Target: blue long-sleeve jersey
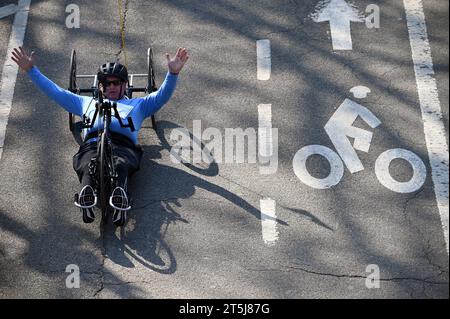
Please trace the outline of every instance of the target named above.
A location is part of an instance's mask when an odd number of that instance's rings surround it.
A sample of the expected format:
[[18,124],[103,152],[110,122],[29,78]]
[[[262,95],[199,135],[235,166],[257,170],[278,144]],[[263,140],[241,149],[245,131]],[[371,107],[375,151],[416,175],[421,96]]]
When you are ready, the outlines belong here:
[[[111,131],[119,133],[128,137],[136,144],[138,133],[145,118],[149,117],[160,109],[170,98],[175,90],[178,76],[168,72],[164,81],[158,90],[144,97],[141,97],[129,99],[125,97],[117,101],[117,109],[124,123],[127,123],[126,117],[132,117],[136,131],[132,132],[129,128],[121,128],[118,120],[113,116],[110,127]],[[35,66],[27,72],[31,79],[44,93],[67,111],[81,117],[85,113],[92,121],[95,110],[95,100],[91,97],[77,95],[67,90],[61,88],[46,77]],[[103,128],[103,119],[98,116],[92,129],[84,129],[83,136]]]

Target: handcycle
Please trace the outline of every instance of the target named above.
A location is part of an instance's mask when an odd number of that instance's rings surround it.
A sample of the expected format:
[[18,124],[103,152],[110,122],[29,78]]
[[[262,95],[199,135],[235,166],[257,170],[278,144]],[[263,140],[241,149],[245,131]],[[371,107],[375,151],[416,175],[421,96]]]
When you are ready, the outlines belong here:
[[[110,209],[108,200],[109,195],[115,184],[117,179],[117,173],[114,166],[113,155],[113,150],[111,146],[111,136],[110,125],[113,114],[122,128],[128,128],[132,131],[136,131],[131,116],[126,119],[128,124],[124,124],[117,109],[117,103],[104,100],[103,94],[98,88],[98,82],[97,75],[77,75],[76,51],[72,49],[70,64],[69,91],[79,95],[89,93],[96,100],[95,107],[95,112],[91,120],[85,113],[78,122],[74,114],[69,113],[69,128],[78,144],[83,145],[82,130],[92,128],[98,116],[103,119],[103,129],[97,130],[97,136],[98,140],[96,157],[90,164],[90,172],[94,181],[94,190],[99,200],[94,204],[101,210],[102,216],[102,224],[105,225],[108,219]],[[129,74],[129,85],[125,93],[129,99],[134,92],[143,92],[148,94],[157,90],[153,65],[153,56],[152,49],[148,47],[147,54],[147,74]],[[94,79],[91,88],[80,88],[77,84],[77,79]],[[147,77],[147,85],[144,87],[134,87],[133,82],[134,78],[142,78]],[[153,130],[157,130],[155,114],[151,118]],[[80,207],[78,203],[78,194],[75,194],[75,204]],[[128,206],[123,210],[129,210],[132,206]]]

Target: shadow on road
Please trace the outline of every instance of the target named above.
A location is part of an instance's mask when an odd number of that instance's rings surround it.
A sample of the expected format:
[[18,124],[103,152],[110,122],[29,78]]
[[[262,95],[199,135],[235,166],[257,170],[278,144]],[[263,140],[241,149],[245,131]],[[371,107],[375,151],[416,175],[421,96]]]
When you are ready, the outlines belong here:
[[[179,163],[195,173],[193,175],[182,169],[160,164],[156,160],[162,157],[161,152],[165,150],[171,151],[171,146],[164,134],[165,130],[180,128],[177,124],[167,121],[159,121],[157,133],[161,145],[143,145],[144,155],[140,170],[130,182],[130,191],[134,198],[135,205],[130,215],[130,219],[126,227],[115,232],[111,229],[106,230],[107,249],[106,253],[108,258],[123,267],[134,268],[132,259],[150,269],[163,274],[170,274],[176,272],[176,259],[165,239],[169,225],[179,221],[188,225],[189,221],[181,217],[177,210],[183,207],[179,200],[190,198],[195,194],[196,188],[204,189],[225,199],[260,220],[262,218],[260,210],[242,198],[222,187],[205,180],[201,176],[213,177],[219,174],[218,164],[213,161],[209,164],[202,164],[196,165],[185,162]],[[199,143],[203,151],[213,158],[210,153],[201,142],[194,137],[191,132],[190,137],[193,143]],[[279,219],[275,219],[280,225],[289,226],[286,222]],[[171,152],[174,156],[179,156]]]
[[[97,295],[103,288],[104,268],[98,251],[103,248],[111,261],[125,268],[137,267],[136,262],[160,274],[173,274],[177,269],[177,260],[165,238],[170,226],[179,221],[188,226],[189,220],[182,218],[182,200],[193,196],[197,187],[218,195],[261,220],[259,210],[237,195],[205,179],[220,174],[216,163],[206,167],[184,164],[178,168],[159,164],[160,152],[171,149],[164,135],[164,130],[179,127],[174,123],[161,121],[157,134],[162,145],[145,145],[145,161],[132,182],[132,193],[136,199],[127,228],[115,231],[110,224],[104,239],[96,240],[97,230],[72,220],[73,206],[67,211],[75,187],[68,183],[70,150],[42,151],[55,136],[61,137],[60,145],[70,145],[66,136],[59,134],[67,129],[61,110],[40,95],[22,74],[16,89],[15,104],[9,121],[3,162],[1,194],[0,203],[0,229],[2,237],[0,248],[0,287],[17,290],[18,295],[41,289],[47,279],[59,282],[42,293],[49,297],[76,296],[76,292],[67,290],[64,284],[66,265],[74,263],[79,264],[83,275],[89,276],[90,281],[82,281]],[[355,48],[362,56],[330,53],[325,27],[311,29],[308,21],[302,18],[313,11],[316,1],[286,1],[261,14],[259,7],[252,4],[238,6],[228,1],[204,1],[196,2],[169,0],[162,2],[135,1],[133,6],[141,8],[127,23],[144,21],[149,24],[146,30],[157,29],[158,16],[167,12],[187,18],[198,29],[180,28],[180,35],[197,56],[192,65],[186,86],[178,88],[188,92],[195,104],[189,104],[184,96],[183,103],[187,118],[196,118],[211,111],[211,101],[218,104],[214,111],[214,117],[226,116],[234,124],[251,123],[255,116],[244,107],[231,113],[218,93],[241,92],[257,101],[272,101],[284,107],[277,111],[277,118],[285,118],[296,114],[283,99],[269,89],[260,90],[256,84],[235,76],[242,71],[242,65],[226,57],[226,53],[245,59],[249,54],[244,47],[226,45],[227,50],[219,54],[201,49],[206,36],[228,35],[223,42],[234,37],[251,41],[268,37],[273,43],[274,80],[282,74],[295,76],[298,80],[299,99],[294,107],[302,107],[302,125],[284,127],[283,136],[284,140],[301,140],[302,145],[316,139],[315,129],[328,119],[330,105],[336,101],[325,96],[345,97],[349,88],[346,81],[335,81],[330,70],[323,70],[314,61],[331,61],[336,70],[351,70],[358,83],[369,83],[373,90],[391,98],[376,108],[382,101],[372,100],[374,112],[403,108],[405,114],[413,114],[403,119],[411,128],[417,126],[417,94],[397,84],[402,76],[400,67],[410,62],[409,50],[398,56],[386,53],[382,43],[369,50],[365,47]],[[430,249],[436,244],[444,244],[430,234],[418,232],[417,222],[426,217],[420,205],[414,209],[407,204],[415,198],[416,194],[393,201],[389,211],[369,212],[390,219],[386,225],[396,222],[402,225],[403,232],[391,238],[393,244],[415,243],[415,237],[419,237],[417,247],[399,255],[378,246],[373,241],[380,227],[367,228],[365,215],[348,214],[355,207],[350,192],[336,190],[330,201],[339,204],[339,237],[332,238],[336,245],[335,251],[343,256],[341,262],[350,255],[361,265],[376,263],[385,271],[386,278],[421,278],[423,270],[433,271],[430,267],[411,269],[412,262],[428,263],[442,274],[441,267],[448,287],[448,257]],[[39,27],[28,29],[26,43],[29,48],[38,49],[37,62],[51,79],[59,83],[66,83],[66,72],[61,73],[61,65],[68,65],[69,46],[59,46],[55,49],[54,43],[69,43],[75,47],[90,48],[85,65],[96,65],[116,52],[97,49],[94,44],[117,43],[120,38],[115,31],[85,23],[81,30],[60,29],[59,37],[47,39],[43,30],[63,26],[64,4],[54,2],[33,0],[30,21]],[[321,257],[326,255],[315,236],[308,243],[293,236],[289,253],[296,256],[310,268],[323,273],[333,273],[340,268]],[[147,32],[130,32],[127,36],[131,55],[142,51],[150,43],[167,47],[168,43],[158,37]],[[384,129],[384,139],[395,145],[405,145],[423,158],[428,158],[425,149],[418,143],[413,144],[386,125]],[[425,282],[422,292],[416,292],[411,281],[401,280],[395,288],[399,296],[411,295],[425,296]],[[264,280],[267,287],[286,287],[296,284],[291,276],[272,276]],[[105,1],[93,2],[78,1],[86,4],[85,17],[104,10]],[[292,208],[296,216],[303,217],[329,230],[330,226],[302,209]],[[406,25],[401,22],[391,24],[394,28],[390,30],[395,40],[406,39]],[[125,284],[117,295],[130,298],[140,295],[144,290]],[[400,1],[383,14],[385,21],[397,21],[397,12],[403,12]],[[376,199],[386,201],[386,192],[377,190],[366,194],[357,189],[361,194],[361,201]],[[386,65],[385,73],[366,67],[366,58]],[[25,266],[30,273],[26,280],[14,267],[13,258]],[[448,290],[428,288],[434,297],[448,297]],[[293,153],[284,150],[280,155],[280,162],[290,163]],[[427,182],[422,198],[433,197],[431,183]],[[123,279],[108,272],[110,282],[119,282]],[[34,104],[46,113],[44,118],[37,116]],[[25,199],[30,205],[13,205]],[[394,216],[397,211],[403,212],[404,218]],[[287,25],[278,15],[291,20]],[[232,71],[220,73],[220,66]],[[445,65],[437,65],[436,69],[446,69]],[[32,282],[38,282],[39,288],[32,287]],[[346,247],[338,242],[351,243]],[[138,69],[145,69],[143,61]],[[151,10],[142,9],[151,5]]]

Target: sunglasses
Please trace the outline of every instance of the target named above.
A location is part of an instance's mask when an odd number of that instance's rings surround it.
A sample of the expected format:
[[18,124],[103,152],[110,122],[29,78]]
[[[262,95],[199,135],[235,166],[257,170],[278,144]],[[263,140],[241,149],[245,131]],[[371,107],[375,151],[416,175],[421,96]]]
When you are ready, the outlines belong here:
[[114,86],[118,86],[122,84],[123,82],[119,80],[112,80],[110,81],[106,80],[101,83],[106,87],[109,87],[112,83]]

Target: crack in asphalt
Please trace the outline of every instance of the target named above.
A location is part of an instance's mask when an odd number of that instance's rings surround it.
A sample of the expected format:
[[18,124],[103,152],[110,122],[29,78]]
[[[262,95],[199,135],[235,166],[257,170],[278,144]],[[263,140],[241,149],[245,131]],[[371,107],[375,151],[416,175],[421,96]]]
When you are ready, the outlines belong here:
[[102,258],[98,273],[97,273],[100,277],[100,285],[99,289],[95,292],[93,297],[95,298],[96,297],[103,291],[104,287],[104,278],[105,274],[104,270],[105,262],[107,258],[106,249],[106,248],[106,247],[105,225],[100,225],[101,239],[101,250]]
[[403,207],[403,211],[402,213],[406,221],[411,227],[415,229],[424,243],[424,258],[427,260],[428,264],[439,271],[439,274],[435,276],[440,276],[443,274],[448,274],[448,270],[444,267],[437,264],[432,261],[431,252],[433,250],[432,246],[430,242],[432,238],[427,238],[421,229],[413,223],[409,214],[408,213],[408,207],[411,201],[416,200],[420,194],[425,191],[425,187],[422,187],[422,189],[414,193],[412,197],[407,198]]
[[[337,278],[358,279],[367,279],[367,276],[359,275],[336,274],[330,273],[325,273],[311,270],[299,267],[289,266],[285,268],[275,269],[265,269],[249,268],[245,268],[246,270],[251,271],[277,271],[288,272],[293,270],[296,271],[300,271],[315,275],[333,277]],[[394,277],[390,278],[380,278],[379,281],[389,282],[394,281],[416,281],[421,282],[425,284],[436,285],[448,285],[448,282],[430,281],[429,278],[401,277]]]
[[448,270],[440,265],[439,265],[434,262],[433,261],[430,252],[432,251],[432,247],[431,240],[429,237],[426,241],[426,248],[424,252],[424,257],[427,261],[429,265],[435,268],[440,273],[435,276],[438,277],[442,275],[445,274],[449,275],[448,274]]
[[[126,21],[128,10],[129,0],[126,0],[125,2],[125,6],[124,10],[123,15],[122,25],[120,25],[119,40],[120,46],[120,50],[115,54],[116,58],[116,61],[120,60],[119,59],[120,54],[123,52],[124,48],[124,44],[122,41],[122,33],[125,34],[126,30]],[[121,7],[120,10],[122,9]]]
[[425,186],[420,191],[415,192],[413,196],[406,199],[405,203],[403,207],[403,211],[402,213],[406,222],[414,228],[424,243],[424,257],[430,266],[431,266],[439,272],[438,274],[428,277],[430,278],[434,277],[438,277],[444,274],[448,274],[448,270],[444,267],[437,264],[432,260],[431,251],[432,251],[431,238],[427,238],[420,228],[413,223],[409,214],[408,213],[408,207],[411,201],[417,200],[419,195],[425,191]]
[[[420,195],[423,191],[424,193],[425,188],[423,187],[418,191],[416,191],[412,197],[407,198],[404,206],[403,207],[403,214],[408,221],[408,222],[412,224],[409,218],[408,217],[407,209],[410,201],[415,200],[417,199],[418,195]],[[419,231],[421,230],[417,228],[418,232]]]

